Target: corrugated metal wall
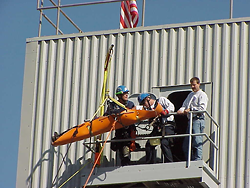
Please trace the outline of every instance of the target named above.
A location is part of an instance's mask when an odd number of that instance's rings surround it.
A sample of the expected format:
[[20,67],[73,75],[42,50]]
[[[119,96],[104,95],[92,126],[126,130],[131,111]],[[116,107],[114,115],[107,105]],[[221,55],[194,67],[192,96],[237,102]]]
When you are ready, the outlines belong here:
[[[54,131],[61,132],[92,117],[99,104],[102,85],[104,60],[109,47],[114,44],[114,54],[112,59],[110,81],[110,93],[112,97],[116,87],[121,84],[126,85],[132,93],[149,92],[155,86],[188,84],[191,77],[196,76],[200,77],[203,82],[213,82],[212,107],[212,116],[221,125],[220,142],[220,162],[219,173],[221,183],[220,187],[248,187],[250,172],[250,131],[249,127],[250,119],[250,103],[249,96],[250,91],[249,30],[250,18],[237,19],[174,25],[168,25],[130,29],[46,37],[29,39],[27,41],[26,57],[20,139],[17,184],[24,184],[24,180],[31,187],[49,187],[55,176],[63,157],[67,150],[67,146],[53,148],[50,144],[50,137]],[[82,155],[87,159],[92,155],[83,146],[81,141],[71,145],[67,159],[62,167],[59,173],[59,177],[72,175],[80,166],[83,160]],[[116,156],[107,146],[104,153],[109,161]],[[79,182],[71,182],[70,187],[77,187],[80,180],[79,175]],[[62,174],[65,170],[69,174]]]

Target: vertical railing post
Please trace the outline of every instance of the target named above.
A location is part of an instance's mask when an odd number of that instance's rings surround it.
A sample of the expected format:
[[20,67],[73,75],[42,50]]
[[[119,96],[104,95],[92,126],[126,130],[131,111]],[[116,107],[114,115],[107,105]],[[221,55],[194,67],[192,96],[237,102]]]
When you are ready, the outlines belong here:
[[219,137],[220,131],[220,127],[217,125],[216,124],[217,129],[217,133],[216,137],[217,137],[216,141],[216,145],[218,149],[216,151],[216,177],[219,178],[219,171],[218,173],[219,169],[218,171],[219,167],[219,148],[220,150],[219,146],[220,147],[219,143],[220,141]]
[[57,14],[57,18],[56,31],[56,35],[58,35],[59,31],[60,15],[60,0],[58,0]]
[[[38,36],[39,38],[41,35],[42,21],[43,10],[42,9],[38,10],[40,11],[39,23]],[[44,7],[43,6],[43,0],[37,0],[37,9],[40,8],[39,5],[41,1],[41,7]]]
[[191,144],[192,139],[192,135],[191,137],[192,131],[192,115],[193,117],[192,112],[190,112],[189,127],[189,139],[188,152],[188,156],[187,167],[186,165],[187,169],[190,165],[191,157],[191,148],[192,142]]
[[[213,154],[212,152],[213,156],[213,169],[216,175],[217,171],[217,167],[218,161],[217,163],[218,157],[218,151],[214,146],[213,149]],[[212,120],[212,129],[215,133],[213,136],[214,139],[213,140],[216,146],[218,146],[218,135],[217,137],[218,133],[218,127],[214,127],[214,124]]]

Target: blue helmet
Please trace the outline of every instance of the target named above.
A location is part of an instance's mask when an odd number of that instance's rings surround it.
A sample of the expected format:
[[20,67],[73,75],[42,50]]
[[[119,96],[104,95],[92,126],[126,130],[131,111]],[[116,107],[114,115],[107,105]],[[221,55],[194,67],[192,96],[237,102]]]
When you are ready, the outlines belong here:
[[116,92],[116,93],[114,94],[119,95],[130,91],[125,87],[127,86],[121,85],[117,87]]
[[150,96],[151,95],[147,93],[143,93],[138,96],[138,101],[140,105],[141,105],[141,104],[146,97]]

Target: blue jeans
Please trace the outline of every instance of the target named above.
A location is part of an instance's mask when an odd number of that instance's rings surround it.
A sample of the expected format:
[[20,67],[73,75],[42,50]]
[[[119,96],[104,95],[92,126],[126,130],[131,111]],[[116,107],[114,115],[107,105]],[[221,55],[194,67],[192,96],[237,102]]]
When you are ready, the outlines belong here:
[[[203,136],[193,136],[192,139],[191,156],[191,160],[195,160],[194,161],[198,160],[202,160],[202,154],[203,140]],[[194,134],[199,133],[203,133],[203,131],[205,127],[205,120],[203,119],[193,119],[192,133]],[[183,148],[184,153],[186,161],[188,158],[188,153],[189,137],[184,137]],[[190,126],[190,122],[189,121],[188,126],[186,132],[187,133],[189,133]]]

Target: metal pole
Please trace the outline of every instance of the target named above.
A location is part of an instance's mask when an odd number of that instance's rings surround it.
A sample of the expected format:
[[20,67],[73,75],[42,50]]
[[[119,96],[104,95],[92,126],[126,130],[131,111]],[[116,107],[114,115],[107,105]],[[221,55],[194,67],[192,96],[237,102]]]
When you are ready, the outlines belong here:
[[230,19],[234,18],[233,17],[233,0],[230,0]]
[[[61,9],[60,8],[60,12],[71,22],[80,33],[82,33],[82,30],[68,17],[70,16],[66,16],[68,15]],[[55,2],[52,0],[49,1],[55,6],[57,6]]]
[[[58,7],[62,8],[70,7],[81,6],[87,5],[102,4],[111,3],[124,1],[126,0],[107,0],[103,1],[104,0],[100,1],[91,2],[79,3],[71,4],[61,5]],[[38,8],[38,10],[41,9],[56,9],[57,7],[55,6],[46,6],[48,7]]]
[[[39,6],[39,2],[40,0],[37,0],[37,9],[39,9],[40,13],[39,23],[38,36],[39,38],[41,35],[42,21],[43,10],[38,8],[40,8]],[[41,7],[42,9],[43,5],[43,0],[41,0]]]
[[191,147],[192,135],[191,137],[192,131],[192,116],[193,118],[192,112],[190,112],[189,127],[189,138],[188,153],[188,159],[186,167],[188,168],[190,166],[191,156]]
[[220,128],[221,127],[217,126],[217,134],[216,145],[218,148],[217,152],[216,153],[216,176],[218,179],[219,175],[219,156],[220,142],[219,136],[220,132]]
[[142,13],[142,19],[141,26],[144,26],[145,16],[145,1],[147,0],[143,0]]
[[60,0],[58,0],[58,4],[57,13],[57,17],[56,30],[56,35],[58,35],[59,26],[60,18]]
[[[56,29],[56,24],[55,24],[43,13],[42,12],[43,17]],[[58,31],[60,34],[64,34],[63,33],[58,27]]]

